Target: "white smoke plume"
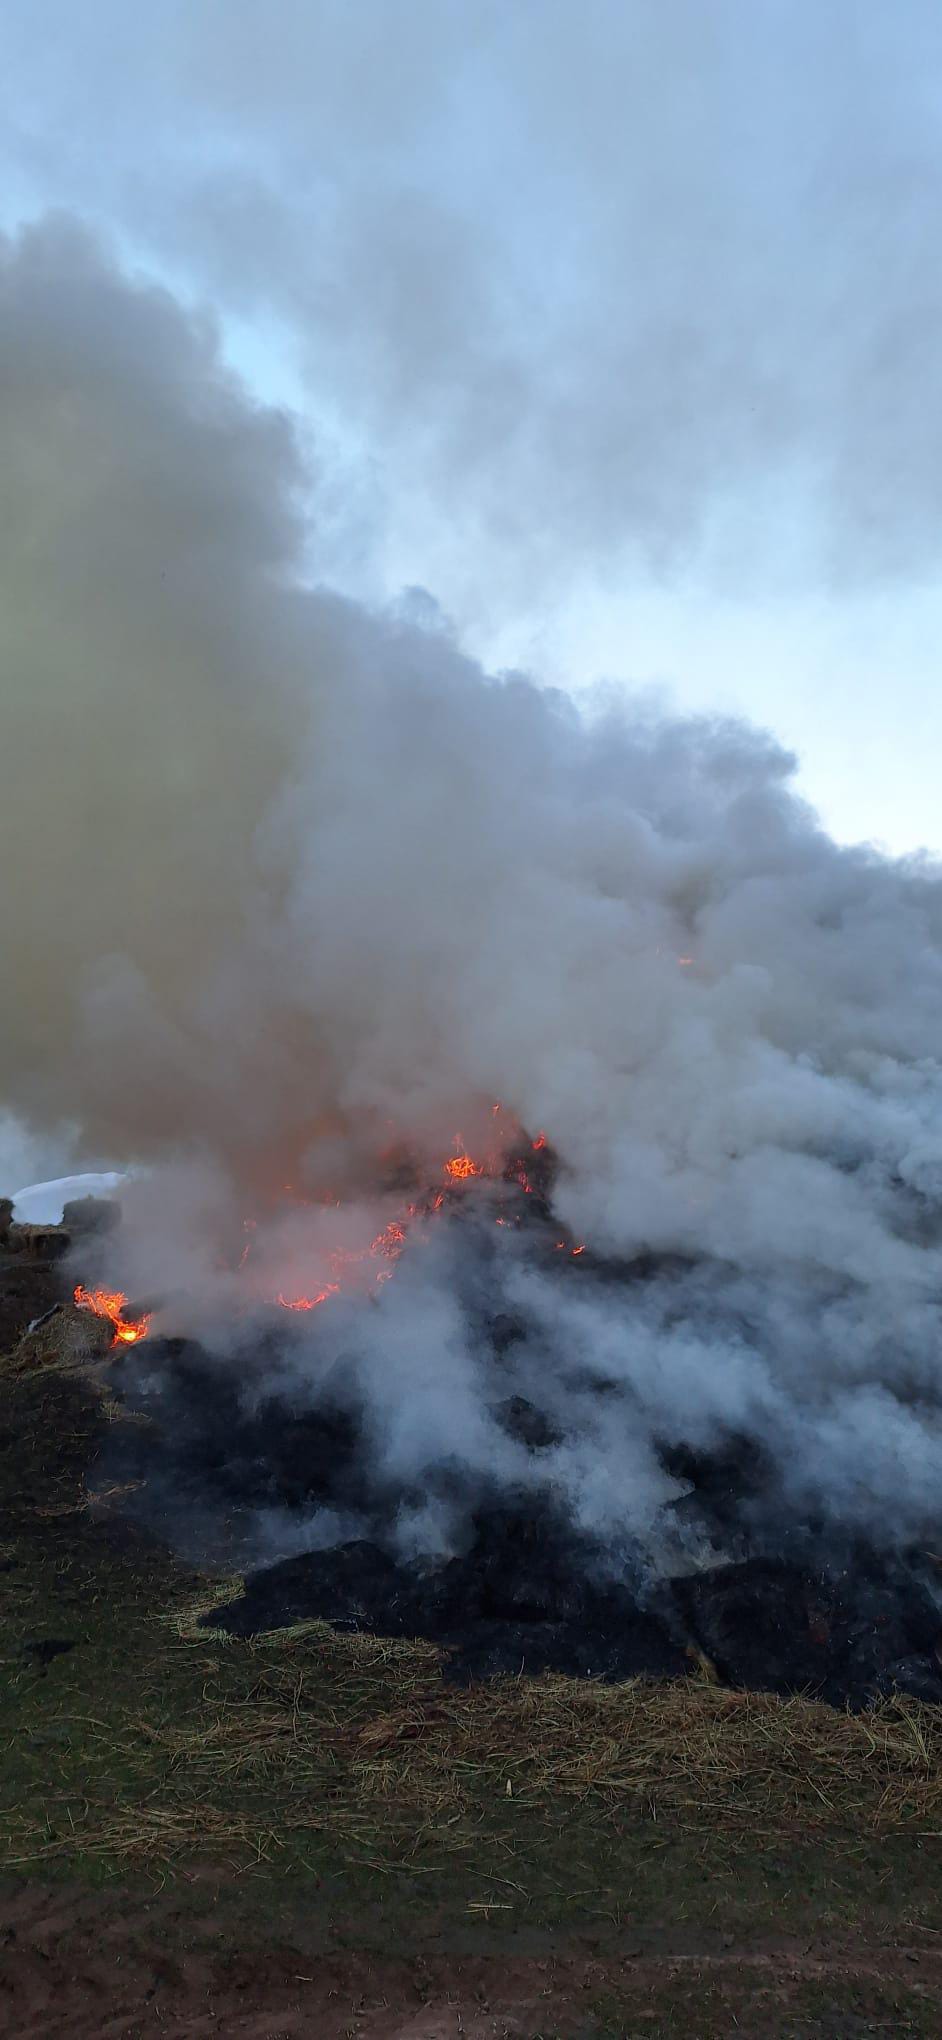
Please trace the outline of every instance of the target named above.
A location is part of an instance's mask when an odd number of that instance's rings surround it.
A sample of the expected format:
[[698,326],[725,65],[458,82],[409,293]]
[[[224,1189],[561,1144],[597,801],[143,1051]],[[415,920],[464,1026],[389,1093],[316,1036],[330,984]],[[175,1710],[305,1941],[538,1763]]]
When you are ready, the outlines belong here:
[[[376,615],[303,581],[305,467],[288,418],[258,409],[221,365],[213,331],[163,292],[126,278],[72,221],[54,218],[0,249],[0,499],[8,542],[0,562],[0,639],[5,695],[0,800],[4,834],[2,1104],[38,1134],[75,1121],[87,1155],[148,1166],[129,1202],[117,1281],[176,1297],[165,1323],[224,1337],[240,1293],[310,1288],[336,1248],[361,1246],[398,1208],[376,1158],[406,1142],[432,1179],[454,1137],[484,1139],[493,1101],[526,1130],[545,1130],[561,1161],[553,1205],[560,1224],[602,1260],[681,1257],[641,1287],[593,1275],[561,1286],[501,1239],[494,1263],[462,1267],[458,1229],[446,1227],[366,1304],[354,1291],[287,1341],[280,1362],[296,1395],[315,1401],[351,1352],[382,1477],[402,1486],[401,1538],[423,1546],[449,1534],[447,1513],[427,1498],[447,1466],[457,1495],[484,1479],[546,1485],[593,1531],[647,1538],[676,1490],[660,1448],[745,1434],[772,1455],[789,1498],[890,1540],[922,1531],[939,1509],[942,1184],[942,880],[934,869],[835,846],[789,789],[792,761],[759,731],[723,723],[666,721],[613,695],[584,711],[521,675],[490,676],[461,654],[429,600]],[[513,1383],[547,1414],[559,1442],[532,1456],[495,1423],[493,1368],[477,1333],[483,1280],[524,1323]],[[245,1274],[218,1262],[249,1215],[259,1236]],[[284,1184],[343,1204],[271,1212]]]

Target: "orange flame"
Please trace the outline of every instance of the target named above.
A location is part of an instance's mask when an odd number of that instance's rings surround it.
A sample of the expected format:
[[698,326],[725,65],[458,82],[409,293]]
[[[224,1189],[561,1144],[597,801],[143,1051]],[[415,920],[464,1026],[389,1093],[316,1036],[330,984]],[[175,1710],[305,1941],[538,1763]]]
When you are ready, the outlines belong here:
[[[356,1269],[365,1269],[372,1284],[377,1287],[389,1280],[416,1222],[421,1239],[423,1222],[432,1218],[445,1204],[449,1186],[462,1184],[476,1178],[498,1177],[504,1166],[498,1147],[483,1162],[476,1161],[467,1150],[460,1134],[455,1134],[454,1153],[442,1163],[447,1186],[421,1202],[409,1204],[364,1248],[333,1251],[327,1259],[332,1274],[313,1293],[290,1297],[280,1292],[276,1301],[284,1308],[300,1312],[312,1310],[343,1290]],[[534,1190],[522,1159],[511,1163],[506,1179],[514,1181],[528,1195]],[[556,1248],[577,1257],[585,1253],[585,1245],[560,1239]],[[532,1152],[540,1153],[549,1145],[546,1133],[541,1131],[529,1142]],[[498,1214],[496,1224],[507,1227],[512,1221]],[[499,1102],[492,1107],[495,1116],[504,1112]],[[370,1270],[369,1264],[378,1260],[381,1265]]]
[[[327,1281],[314,1295],[289,1298],[280,1292],[276,1300],[282,1307],[300,1312],[312,1310],[340,1291],[343,1285],[341,1278],[348,1269],[376,1257],[395,1264],[406,1242],[406,1223],[416,1215],[417,1206],[410,1206],[404,1219],[392,1219],[365,1249],[336,1251],[328,1257],[338,1279]],[[378,1285],[388,1280],[393,1271],[390,1265],[376,1270],[373,1278]]]
[[284,1308],[299,1312],[304,1312],[312,1310],[328,1299],[332,1295],[338,1293],[340,1286],[336,1281],[328,1284],[312,1297],[301,1296],[294,1298],[288,1298],[283,1293],[279,1293],[277,1299],[278,1304]]
[[[375,1287],[389,1280],[416,1221],[420,1238],[424,1237],[424,1224],[445,1206],[449,1187],[484,1177],[511,1179],[528,1195],[533,1189],[523,1160],[515,1159],[504,1169],[506,1139],[500,1139],[484,1161],[476,1161],[468,1152],[459,1133],[455,1136],[454,1153],[443,1162],[445,1185],[422,1201],[404,1207],[367,1246],[330,1252],[320,1284],[309,1293],[291,1296],[279,1291],[276,1300],[280,1307],[299,1313],[312,1311],[342,1291],[357,1268],[363,1269],[368,1281]],[[127,1320],[123,1313],[128,1300],[122,1291],[88,1290],[79,1285],[74,1292],[75,1304],[109,1320],[113,1328],[113,1344],[133,1344],[147,1335],[151,1314]],[[255,1219],[244,1219],[245,1238],[237,1265],[244,1267],[250,1256],[256,1229]],[[585,1246],[561,1238],[556,1248],[577,1257],[586,1252]],[[529,1144],[532,1152],[539,1153],[548,1147],[548,1137],[541,1129]],[[501,1226],[518,1223],[498,1214],[495,1222]],[[492,1108],[495,1118],[504,1112],[499,1101]],[[284,1184],[285,1193],[292,1193],[293,1186]]]
[[76,1305],[110,1321],[113,1327],[112,1344],[133,1344],[146,1336],[151,1317],[147,1313],[138,1319],[124,1320],[123,1312],[128,1300],[126,1294],[120,1291],[110,1292],[101,1288],[90,1291],[80,1284],[74,1289],[74,1301]]
[[485,1174],[483,1166],[475,1162],[465,1149],[460,1135],[455,1135],[455,1154],[445,1162],[445,1172],[452,1181],[462,1181]]

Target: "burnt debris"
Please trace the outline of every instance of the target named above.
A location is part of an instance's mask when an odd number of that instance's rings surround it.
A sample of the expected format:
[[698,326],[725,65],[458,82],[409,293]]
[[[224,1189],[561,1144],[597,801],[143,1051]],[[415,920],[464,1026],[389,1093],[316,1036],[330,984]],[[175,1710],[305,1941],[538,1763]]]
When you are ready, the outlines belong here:
[[[403,1504],[419,1498],[378,1488],[353,1402],[300,1410],[265,1388],[272,1356],[258,1352],[254,1369],[217,1362],[192,1341],[152,1339],[115,1357],[114,1380],[127,1407],[150,1420],[111,1429],[108,1477],[141,1482],[126,1504],[152,1529],[192,1557],[232,1560],[246,1568],[244,1591],[206,1621],[243,1637],[314,1618],[346,1630],[429,1639],[443,1647],[450,1676],[465,1679],[553,1670],[602,1679],[678,1676],[700,1667],[730,1686],[815,1695],[837,1706],[862,1707],[897,1690],[942,1703],[942,1574],[927,1553],[882,1556],[858,1543],[831,1548],[822,1562],[817,1530],[753,1512],[765,1472],[752,1447],[733,1437],[714,1453],[673,1453],[670,1466],[690,1488],[678,1509],[720,1559],[671,1578],[654,1578],[635,1553],[620,1564],[573,1528],[544,1496],[498,1492],[470,1507],[465,1549],[435,1564],[396,1555],[396,1527]],[[543,1412],[518,1394],[493,1406],[498,1421],[534,1455],[553,1444],[554,1430]],[[310,1525],[327,1521],[323,1548],[297,1550]],[[272,1562],[258,1562],[266,1537]]]
[[235,1634],[251,1635],[316,1615],[340,1628],[398,1637],[425,1637],[446,1647],[451,1676],[465,1678],[555,1670],[616,1680],[638,1675],[674,1677],[690,1667],[682,1641],[672,1630],[670,1611],[592,1577],[587,1569],[588,1553],[545,1510],[497,1507],[478,1516],[468,1551],[435,1567],[405,1565],[374,1543],[360,1540],[328,1550],[303,1554],[248,1575],[243,1596],[206,1620]]
[[359,1540],[290,1558],[248,1574],[241,1597],[206,1618],[207,1623],[244,1637],[316,1617],[342,1629],[427,1638],[444,1646],[453,1678],[554,1671],[606,1679],[677,1676],[699,1666],[727,1685],[784,1693],[806,1693],[840,1706],[862,1707],[897,1690],[934,1702],[942,1701],[942,1617],[930,1584],[913,1563],[860,1564],[853,1571],[813,1573],[796,1563],[759,1558],[656,1584],[606,1577],[595,1554],[545,1511],[496,1508],[479,1516],[468,1551],[436,1567],[407,1566],[371,1540]]
[[[865,1706],[897,1690],[942,1703],[942,1562],[921,1549],[888,1554],[798,1511],[783,1491],[781,1465],[751,1437],[729,1431],[706,1446],[665,1437],[655,1450],[675,1496],[663,1506],[658,1568],[642,1548],[612,1549],[579,1532],[555,1497],[552,1455],[565,1445],[532,1328],[513,1291],[502,1290],[497,1258],[510,1227],[553,1281],[588,1281],[644,1304],[657,1291],[676,1297],[699,1278],[682,1257],[647,1254],[618,1266],[561,1237],[549,1203],[555,1157],[537,1143],[469,1197],[461,1181],[443,1194],[443,1238],[459,1242],[452,1266],[479,1359],[489,1417],[516,1451],[514,1486],[444,1461],[422,1475],[421,1491],[381,1470],[354,1337],[323,1324],[248,1319],[222,1358],[190,1339],[151,1336],[112,1351],[111,1376],[117,1397],[138,1421],[109,1427],[102,1481],[127,1492],[126,1511],[191,1560],[244,1571],[244,1590],[207,1620],[235,1635],[250,1635],[315,1618],[344,1629],[433,1640],[455,1679],[556,1670],[601,1679],[678,1676],[697,1668],[730,1686],[815,1695],[835,1705]],[[450,1526],[445,1557],[410,1556],[403,1526],[428,1510]],[[573,1379],[604,1420],[607,1398],[632,1396],[595,1371],[591,1352],[572,1355]],[[70,1231],[93,1242],[114,1221],[92,1202],[67,1213]],[[710,1310],[710,1289],[697,1285],[699,1307]],[[156,1301],[126,1311],[145,1320]]]
[[839,1706],[863,1707],[898,1690],[932,1702],[942,1701],[942,1616],[928,1580],[911,1564],[867,1565],[840,1573],[811,1573],[799,1565],[759,1557],[656,1585],[604,1577],[598,1558],[544,1512],[519,1513],[497,1508],[479,1518],[468,1552],[439,1566],[416,1571],[371,1542],[358,1540],[324,1551],[306,1553],[249,1574],[241,1597],[206,1618],[206,1623],[243,1637],[316,1617],[343,1629],[426,1638],[445,1646],[450,1674],[459,1679],[552,1670],[610,1680],[641,1676],[663,1678],[706,1667],[723,1684],[784,1694],[805,1693]]

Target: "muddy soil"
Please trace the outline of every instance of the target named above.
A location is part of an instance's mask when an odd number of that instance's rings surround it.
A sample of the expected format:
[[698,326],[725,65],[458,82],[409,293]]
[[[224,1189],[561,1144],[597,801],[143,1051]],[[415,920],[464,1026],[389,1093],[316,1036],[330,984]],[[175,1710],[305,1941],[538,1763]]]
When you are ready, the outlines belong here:
[[143,1901],[119,1889],[105,1892],[30,1887],[5,1896],[0,1933],[0,2033],[56,2040],[200,2040],[209,2035],[242,2040],[287,2040],[301,2035],[327,2040],[540,2040],[640,2034],[811,2036],[842,2040],[861,2034],[937,2034],[942,2028],[942,1955],[924,1945],[875,1947],[871,1941],[737,1943],[720,1933],[698,1946],[676,1933],[601,1952],[584,1943],[493,1954],[480,1951],[407,1953],[398,1958],[355,1946],[356,1923],[331,1929],[332,1946],[233,1944],[230,1927],[177,1893]]

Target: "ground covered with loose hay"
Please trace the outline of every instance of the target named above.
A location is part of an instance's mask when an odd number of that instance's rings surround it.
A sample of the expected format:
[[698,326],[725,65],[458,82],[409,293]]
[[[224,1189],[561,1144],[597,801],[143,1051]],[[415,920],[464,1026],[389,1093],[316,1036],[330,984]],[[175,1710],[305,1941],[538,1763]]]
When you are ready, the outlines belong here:
[[199,1619],[232,1593],[232,1582],[193,1575],[121,1520],[121,1494],[101,1492],[95,1469],[105,1425],[123,1419],[108,1393],[108,1357],[87,1324],[66,1311],[24,1342],[20,1333],[57,1291],[57,1270],[11,1257],[0,1269],[0,1530],[3,1927],[0,1931],[0,2031],[19,2034],[316,2035],[927,2034],[942,2032],[942,1911],[936,1897],[942,1835],[942,1713],[899,1701],[853,1717],[811,1703],[721,1690],[702,1667],[680,1684],[604,1686],[551,1677],[458,1688],[444,1679],[434,1647],[336,1635],[318,1624],[249,1641],[229,1639]]

